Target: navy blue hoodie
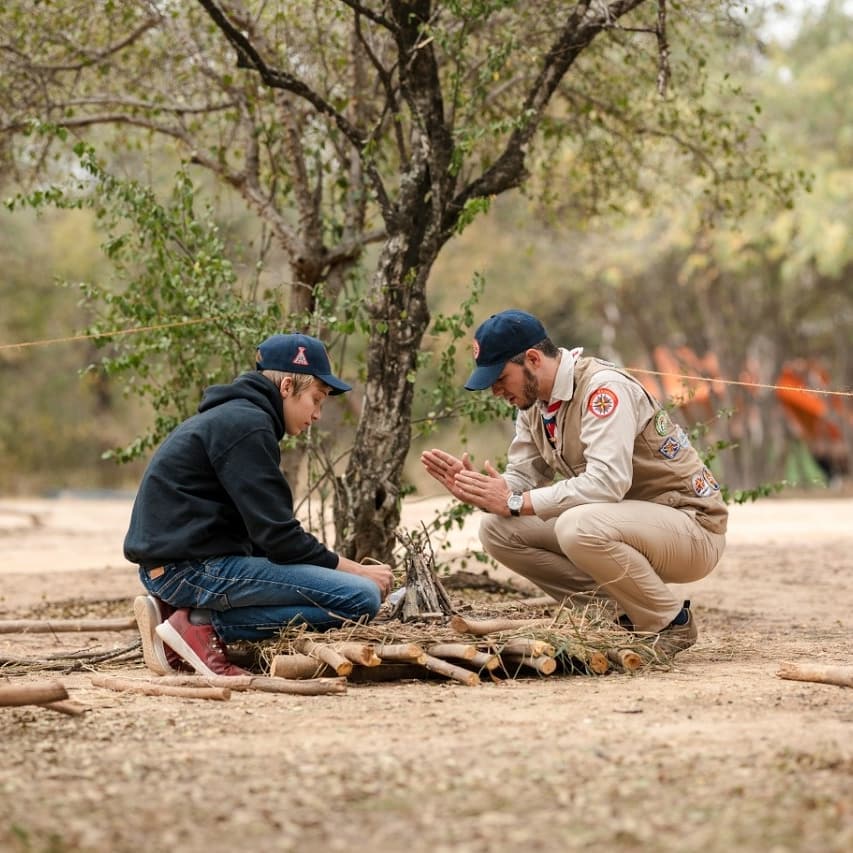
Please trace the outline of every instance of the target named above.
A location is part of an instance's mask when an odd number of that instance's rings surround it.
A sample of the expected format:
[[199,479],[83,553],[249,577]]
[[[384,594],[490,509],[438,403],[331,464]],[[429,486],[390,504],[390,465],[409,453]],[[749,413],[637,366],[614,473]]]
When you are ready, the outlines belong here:
[[134,504],[123,550],[127,559],[146,568],[183,560],[218,556],[262,554],[272,561],[284,564],[305,563],[335,569],[339,558],[303,528],[293,513],[293,495],[281,471],[279,442],[285,433],[281,396],[277,387],[259,372],[243,373],[231,383],[207,388],[197,413],[178,426],[157,449],[144,474]]

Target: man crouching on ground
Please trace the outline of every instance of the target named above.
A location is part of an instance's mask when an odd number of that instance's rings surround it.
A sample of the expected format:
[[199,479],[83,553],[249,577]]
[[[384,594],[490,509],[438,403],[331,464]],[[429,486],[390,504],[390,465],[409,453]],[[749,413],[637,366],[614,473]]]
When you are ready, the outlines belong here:
[[479,534],[485,550],[499,562],[527,578],[559,601],[577,594],[605,596],[617,604],[620,625],[639,634],[667,657],[694,644],[698,632],[689,604],[678,599],[667,584],[693,582],[709,574],[724,551],[728,511],[716,481],[682,430],[636,379],[614,365],[553,344],[540,321],[524,311],[508,310],[491,316],[476,330],[474,345],[476,367],[465,386],[469,391],[490,389],[519,410],[503,476],[486,461],[486,473],[475,472],[466,453],[461,459],[437,448],[423,453],[422,461],[428,473],[458,499],[485,511]]

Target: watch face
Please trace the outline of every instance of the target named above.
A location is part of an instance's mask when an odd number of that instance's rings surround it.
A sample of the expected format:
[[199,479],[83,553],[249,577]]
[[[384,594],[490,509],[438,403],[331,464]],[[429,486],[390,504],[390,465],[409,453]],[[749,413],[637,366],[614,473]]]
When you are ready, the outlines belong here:
[[520,510],[523,506],[523,495],[514,493],[509,496],[507,503],[508,507],[512,510]]

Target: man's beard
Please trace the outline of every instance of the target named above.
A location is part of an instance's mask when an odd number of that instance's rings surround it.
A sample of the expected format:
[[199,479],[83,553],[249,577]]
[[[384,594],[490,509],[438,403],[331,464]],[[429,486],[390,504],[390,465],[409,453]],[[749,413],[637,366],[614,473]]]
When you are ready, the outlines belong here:
[[526,410],[532,407],[535,402],[539,399],[539,386],[538,379],[525,365],[523,368],[525,382],[522,391],[523,396],[522,401],[517,407],[521,410]]

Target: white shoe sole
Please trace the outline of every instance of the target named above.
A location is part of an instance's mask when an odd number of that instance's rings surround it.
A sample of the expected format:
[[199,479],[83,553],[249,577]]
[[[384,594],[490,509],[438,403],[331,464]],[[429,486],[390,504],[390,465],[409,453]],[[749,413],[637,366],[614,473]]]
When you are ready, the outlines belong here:
[[215,677],[217,674],[208,667],[167,620],[156,626],[156,633],[160,639],[182,658],[185,662],[189,663],[198,674]]
[[154,673],[160,675],[173,674],[177,672],[168,663],[162,641],[156,633],[156,629],[162,621],[160,610],[155,599],[150,595],[136,597],[134,601],[134,614],[141,637],[144,664]]

